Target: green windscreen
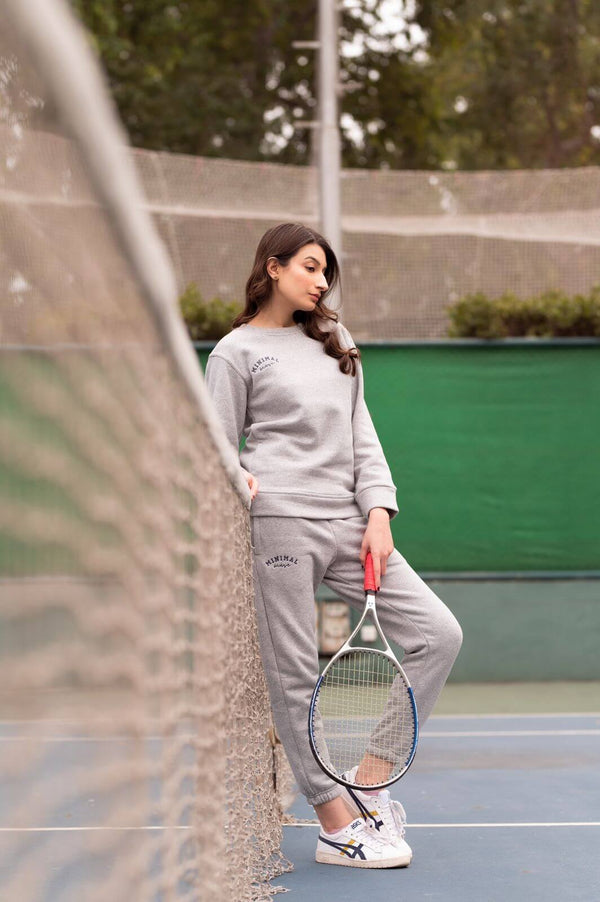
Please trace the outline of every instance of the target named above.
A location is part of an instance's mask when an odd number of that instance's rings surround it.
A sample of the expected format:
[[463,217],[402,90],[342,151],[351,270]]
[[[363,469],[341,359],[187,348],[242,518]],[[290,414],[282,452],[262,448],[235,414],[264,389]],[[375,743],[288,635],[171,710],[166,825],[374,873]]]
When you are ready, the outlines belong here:
[[367,400],[398,488],[400,513],[392,525],[397,546],[416,569],[438,571],[600,570],[600,347],[477,345],[363,347]]

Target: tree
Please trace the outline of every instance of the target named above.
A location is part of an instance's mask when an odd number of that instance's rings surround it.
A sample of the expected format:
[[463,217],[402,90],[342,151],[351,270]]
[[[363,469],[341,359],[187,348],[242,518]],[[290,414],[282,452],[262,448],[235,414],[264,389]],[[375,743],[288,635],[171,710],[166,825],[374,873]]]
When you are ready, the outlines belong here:
[[419,0],[415,21],[426,31],[433,79],[442,97],[442,127],[446,158],[460,169],[561,167],[600,163],[600,5],[593,0]]
[[[594,0],[411,0],[396,6],[380,0],[346,0],[341,20],[342,145],[344,166],[432,169],[442,166],[472,169],[600,164],[600,5]],[[134,146],[211,156],[305,164],[311,161],[311,132],[296,123],[317,118],[314,52],[293,49],[291,42],[315,38],[318,0],[128,0],[70,0],[86,27],[107,73],[110,88]]]
[[[293,50],[292,41],[315,39],[317,0],[185,0],[71,0],[104,66],[114,100],[133,144],[145,148],[240,159],[267,159],[300,164],[310,162],[310,132],[294,123],[316,118],[316,62],[313,51]],[[361,46],[360,53],[342,58],[343,106],[347,128],[342,142],[345,166],[412,165],[437,165],[439,159],[430,141],[436,130],[435,104],[425,68],[414,63],[411,50],[400,51],[384,28],[377,40],[368,34],[369,24],[383,22],[376,3],[367,2],[374,10],[368,13],[360,4],[343,15],[341,36],[346,46]],[[365,140],[350,137],[365,134]]]
[[257,140],[264,130],[262,119],[268,92],[266,85],[272,65],[270,48],[277,30],[278,16],[271,16],[267,4],[258,0],[230,0],[226,5],[214,0],[189,0],[185,3],[161,0],[71,0],[88,30],[106,71],[113,96],[133,144],[142,147],[206,155],[218,155],[255,159],[258,154]]

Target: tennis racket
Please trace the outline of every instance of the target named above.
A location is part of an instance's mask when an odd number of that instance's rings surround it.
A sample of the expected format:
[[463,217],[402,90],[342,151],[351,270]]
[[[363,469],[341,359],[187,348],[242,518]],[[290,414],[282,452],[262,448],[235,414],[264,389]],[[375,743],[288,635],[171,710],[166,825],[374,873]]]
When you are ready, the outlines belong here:
[[[403,670],[388,643],[379,624],[376,609],[376,587],[372,557],[369,552],[366,557],[364,585],[366,597],[365,608],[358,624],[346,642],[330,661],[317,682],[312,696],[309,713],[309,738],[312,751],[321,768],[335,781],[350,788],[376,790],[391,785],[406,772],[414,758],[418,739],[418,717],[413,691]],[[351,645],[369,616],[384,646],[383,650]]]

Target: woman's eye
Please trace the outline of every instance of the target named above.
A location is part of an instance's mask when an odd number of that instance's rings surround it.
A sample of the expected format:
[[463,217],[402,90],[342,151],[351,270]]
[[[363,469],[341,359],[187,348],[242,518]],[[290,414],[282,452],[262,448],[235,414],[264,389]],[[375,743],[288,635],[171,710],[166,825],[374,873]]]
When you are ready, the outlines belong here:
[[315,271],[315,268],[313,267],[306,267],[307,269],[307,271],[311,272],[311,273]]

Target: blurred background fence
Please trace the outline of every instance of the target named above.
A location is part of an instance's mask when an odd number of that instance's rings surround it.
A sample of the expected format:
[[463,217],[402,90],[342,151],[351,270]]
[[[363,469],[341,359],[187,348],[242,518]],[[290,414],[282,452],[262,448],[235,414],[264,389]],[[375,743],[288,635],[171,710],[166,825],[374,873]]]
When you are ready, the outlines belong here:
[[[434,172],[346,170],[342,173],[343,278],[342,293],[343,319],[357,340],[442,338],[447,334],[447,306],[470,292],[483,292],[493,297],[509,291],[523,298],[553,289],[572,294],[587,293],[600,279],[600,168],[590,167],[576,169],[498,172]],[[147,204],[174,263],[180,291],[194,281],[204,298],[218,297],[241,302],[246,279],[258,240],[266,228],[283,220],[298,220],[318,227],[317,171],[310,167],[192,157],[134,149],[133,156],[146,193]]]

